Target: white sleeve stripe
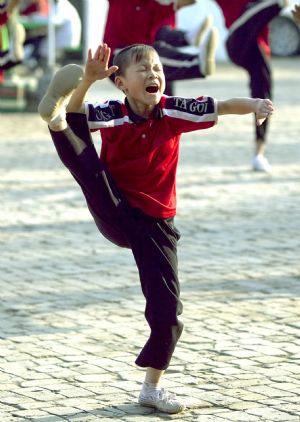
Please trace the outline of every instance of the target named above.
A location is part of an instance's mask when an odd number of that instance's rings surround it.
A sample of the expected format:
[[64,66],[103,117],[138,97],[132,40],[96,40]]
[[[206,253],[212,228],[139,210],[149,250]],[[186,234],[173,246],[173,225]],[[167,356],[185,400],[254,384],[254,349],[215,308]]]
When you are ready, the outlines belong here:
[[199,60],[200,59],[196,58],[192,60],[179,60],[168,58],[161,56],[160,57],[161,63],[166,66],[180,68],[190,68],[194,66],[200,66]]
[[102,102],[95,102],[91,103],[87,102],[87,104],[89,104],[93,106],[93,108],[97,108],[96,107],[100,108],[104,108],[104,109],[108,107],[112,104],[116,104],[115,103],[122,105],[123,103],[122,101],[118,100],[107,100],[107,101],[100,103]]
[[245,12],[237,19],[236,19],[230,27],[228,33],[231,34],[241,26],[243,25],[249,20],[256,14],[262,10],[277,4],[279,3],[278,0],[268,0],[251,7]]
[[163,109],[163,113],[164,115],[172,118],[176,118],[180,119],[197,123],[202,122],[214,122],[217,120],[217,116],[216,112],[214,113],[209,113],[201,115],[192,114],[187,112],[171,109]]
[[106,121],[90,121],[89,119],[88,124],[90,129],[109,128],[124,125],[122,124],[127,123],[131,124],[133,123],[129,118],[128,116],[124,116],[124,117],[117,119],[113,119]]

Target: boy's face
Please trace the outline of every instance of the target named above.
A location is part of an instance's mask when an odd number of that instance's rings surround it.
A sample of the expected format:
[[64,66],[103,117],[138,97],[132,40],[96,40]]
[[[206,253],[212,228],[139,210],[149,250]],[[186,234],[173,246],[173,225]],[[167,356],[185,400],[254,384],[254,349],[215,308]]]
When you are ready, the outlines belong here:
[[127,67],[124,76],[120,76],[116,78],[116,84],[125,94],[131,106],[133,106],[135,112],[140,111],[143,107],[148,108],[152,108],[157,104],[158,104],[165,89],[165,78],[161,62],[157,53],[155,52],[150,52],[137,63],[133,62]]

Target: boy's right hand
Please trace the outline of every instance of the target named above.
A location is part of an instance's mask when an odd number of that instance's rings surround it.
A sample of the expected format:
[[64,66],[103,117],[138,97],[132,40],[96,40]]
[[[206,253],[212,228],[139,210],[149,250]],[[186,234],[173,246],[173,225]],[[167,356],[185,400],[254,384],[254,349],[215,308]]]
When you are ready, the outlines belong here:
[[257,99],[255,108],[256,120],[258,126],[262,124],[266,118],[268,118],[270,114],[272,114],[274,110],[273,104],[271,100],[269,99]]
[[88,51],[88,56],[85,68],[84,79],[90,83],[107,78],[119,68],[115,66],[108,67],[111,50],[107,45],[108,44],[103,44],[98,46],[94,55],[93,56],[90,48]]

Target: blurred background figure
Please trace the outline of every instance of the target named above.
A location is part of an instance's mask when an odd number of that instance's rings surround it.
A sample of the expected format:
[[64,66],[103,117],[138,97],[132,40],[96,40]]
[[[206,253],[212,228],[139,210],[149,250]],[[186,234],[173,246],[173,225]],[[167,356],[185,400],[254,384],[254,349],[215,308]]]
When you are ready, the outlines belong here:
[[[108,0],[108,9],[103,38],[104,42],[108,44],[112,51],[111,64],[115,53],[120,49],[132,44],[141,43],[152,45],[158,53],[166,75],[166,87],[165,94],[174,96],[173,87],[173,81],[197,78],[203,78],[213,73],[215,69],[215,54],[217,46],[217,29],[211,27],[211,20],[207,17],[192,30],[185,33],[179,31],[175,32],[176,20],[176,10],[194,4],[197,0],[150,0],[146,1],[136,0]],[[192,45],[196,48],[193,52],[185,52],[181,47]]]
[[[63,55],[65,49],[78,47],[80,45],[81,39],[82,26],[80,17],[76,8],[71,4],[69,0],[54,0],[54,10],[53,14],[54,20],[53,22],[55,26],[55,43],[57,58],[60,59]],[[43,40],[40,46],[40,53],[41,57],[47,57],[48,52],[47,47],[47,41]]]
[[[280,13],[282,9],[288,5],[288,0],[280,0],[276,1],[264,0],[237,0],[233,2],[226,0],[215,0],[222,10],[228,30],[228,35],[226,43],[228,55],[231,61],[237,65],[242,67],[247,71],[249,78],[250,91],[253,98],[272,98],[272,75],[270,59],[271,55],[271,50],[269,44],[268,29],[268,25],[271,20]],[[264,155],[268,123],[268,119],[260,126],[255,125],[255,140],[256,144],[255,155],[252,161],[252,167],[254,171],[271,172],[271,166]]]
[[[20,11],[23,17],[23,21],[26,28],[25,55],[25,64],[32,69],[39,66],[45,67],[48,55],[48,37],[47,39],[48,29],[49,6],[46,0],[32,0],[30,5]],[[55,48],[56,60],[60,61],[63,60],[66,50],[79,47],[81,43],[82,26],[81,19],[77,10],[69,0],[53,0],[52,23],[55,28]],[[37,7],[34,8],[34,3]]]
[[25,31],[22,25],[18,21],[15,11],[18,4],[18,0],[0,0],[0,84],[4,79],[4,71],[12,68],[21,63],[24,57],[23,45],[25,40]]

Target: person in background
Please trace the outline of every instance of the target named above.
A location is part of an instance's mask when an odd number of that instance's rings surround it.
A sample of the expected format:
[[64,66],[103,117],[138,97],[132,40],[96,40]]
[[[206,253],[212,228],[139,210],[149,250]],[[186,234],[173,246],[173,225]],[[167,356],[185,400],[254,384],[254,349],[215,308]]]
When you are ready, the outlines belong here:
[[[55,46],[58,59],[63,53],[66,48],[75,48],[80,46],[81,40],[82,27],[81,20],[79,14],[77,10],[72,4],[69,0],[54,0],[54,11],[53,11],[55,30]],[[42,57],[46,57],[48,53],[46,40],[43,40],[40,47],[40,53]]]
[[184,7],[194,5],[198,0],[155,0],[164,5],[169,5],[173,3],[173,12],[170,21],[161,26],[156,32],[155,37],[155,41],[163,41],[168,44],[175,47],[200,46],[204,35],[207,30],[212,26],[213,20],[212,15],[207,15],[201,24],[194,26],[188,29],[182,30],[177,27],[176,22],[176,12]]
[[[272,76],[270,60],[270,49],[268,41],[268,24],[284,7],[288,5],[288,0],[238,0],[234,1],[222,0],[216,0],[222,11],[225,19],[225,24],[229,31],[226,43],[228,55],[232,62],[246,70],[249,76],[250,91],[253,98],[272,98]],[[256,142],[255,154],[252,161],[252,169],[258,171],[267,172],[271,172],[271,166],[264,154],[268,127],[268,119],[260,126],[255,126],[255,144]]]
[[5,71],[14,67],[22,62],[24,57],[24,51],[23,46],[25,39],[25,31],[23,25],[19,23],[15,12],[20,0],[0,0],[0,82],[4,80],[4,71]]
[[[173,82],[180,80],[198,78],[203,78],[212,74],[215,70],[215,56],[218,39],[218,33],[216,28],[212,28],[210,20],[206,19],[194,32],[194,38],[192,35],[193,30],[182,43],[186,45],[200,43],[197,52],[193,53],[182,52],[182,48],[170,44],[164,36],[159,34],[163,28],[166,30],[175,28],[176,24],[176,10],[194,3],[197,0],[109,0],[109,5],[103,37],[103,42],[109,44],[112,51],[111,63],[118,50],[134,43],[141,43],[152,45],[158,53],[166,76],[166,94],[173,95]],[[111,78],[113,81],[114,75]]]
[[[80,17],[78,11],[69,0],[54,0],[53,11],[45,7],[44,0],[33,0],[31,5],[28,5],[26,9],[20,12],[26,16],[28,20],[41,25],[41,28],[37,34],[30,35],[30,30],[25,43],[26,45],[25,49],[26,55],[25,60],[30,68],[34,68],[40,65],[47,60],[48,54],[48,20],[50,11],[53,17],[52,22],[55,28],[55,49],[56,59],[59,60],[63,58],[66,49],[79,47],[81,43],[82,26]],[[38,2],[38,8],[33,7],[35,2]]]
[[[19,12],[21,16],[30,16],[34,14],[41,16],[47,17],[49,13],[49,7],[48,0],[21,0]],[[13,0],[16,1],[18,0]]]

